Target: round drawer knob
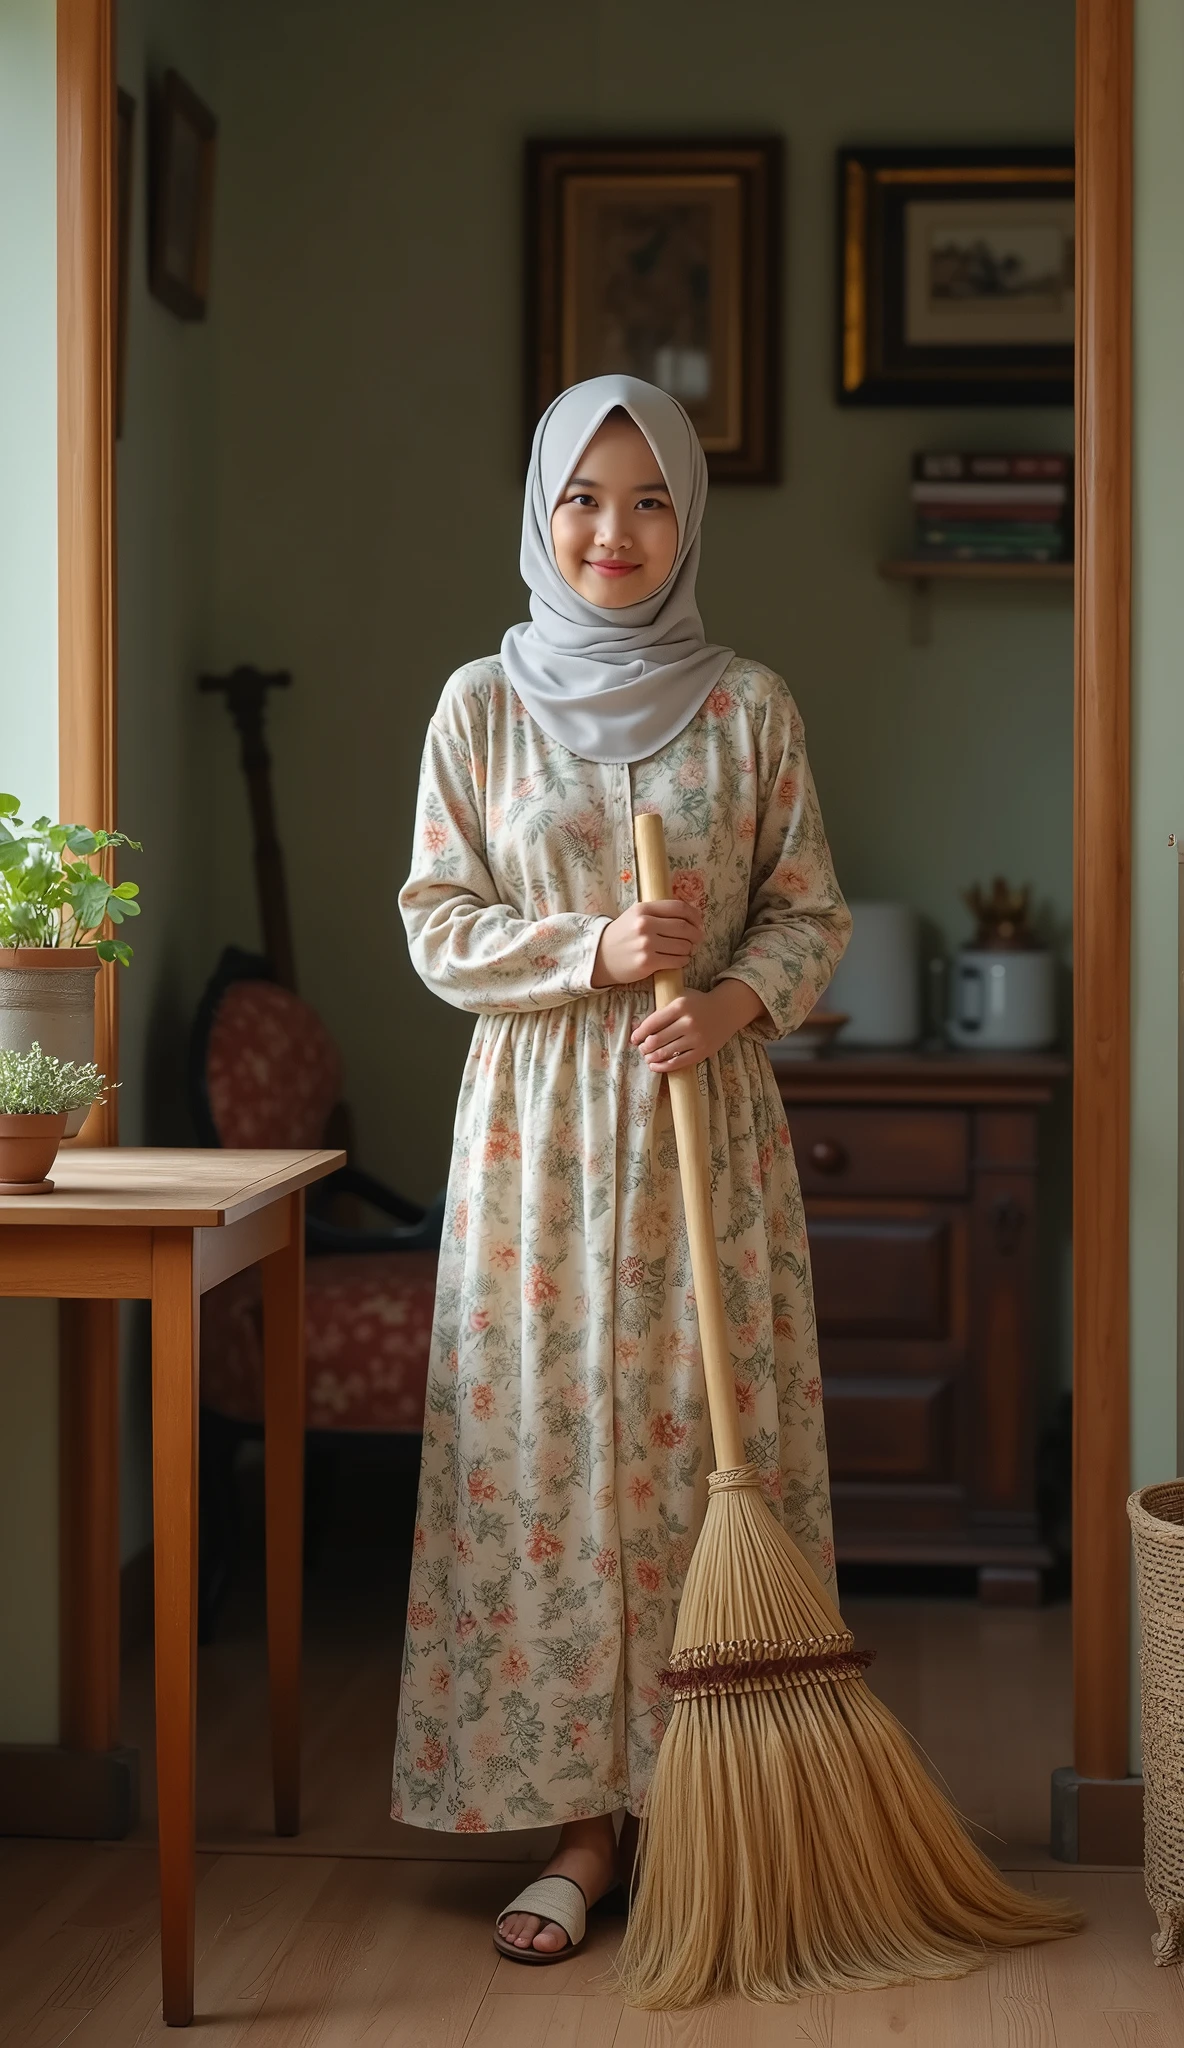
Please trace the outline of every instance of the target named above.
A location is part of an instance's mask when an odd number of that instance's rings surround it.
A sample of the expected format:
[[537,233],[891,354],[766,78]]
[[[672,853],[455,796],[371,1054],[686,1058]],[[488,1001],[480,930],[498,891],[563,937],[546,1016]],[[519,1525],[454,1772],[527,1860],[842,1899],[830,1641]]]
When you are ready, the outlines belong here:
[[834,1174],[839,1172],[846,1166],[848,1159],[846,1148],[840,1143],[833,1140],[819,1139],[812,1144],[810,1150],[810,1160],[815,1169],[821,1173]]

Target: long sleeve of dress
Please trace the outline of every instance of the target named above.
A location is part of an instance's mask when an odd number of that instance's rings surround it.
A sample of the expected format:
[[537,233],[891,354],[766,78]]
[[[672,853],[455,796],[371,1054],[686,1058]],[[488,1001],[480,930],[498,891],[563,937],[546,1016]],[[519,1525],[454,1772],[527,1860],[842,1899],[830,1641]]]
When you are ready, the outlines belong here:
[[746,1028],[751,1036],[775,1039],[802,1024],[827,986],[850,935],[851,919],[837,882],[805,750],[803,725],[789,694],[782,686],[767,704],[756,755],[757,801],[748,922],[731,961],[716,979],[740,978],[759,995],[768,1015]]
[[530,920],[502,901],[486,862],[482,809],[472,764],[457,741],[434,721],[429,727],[419,786],[412,870],[398,897],[413,963],[426,985],[451,1005],[477,1015],[552,1008],[588,994],[601,933],[609,917],[561,912]]

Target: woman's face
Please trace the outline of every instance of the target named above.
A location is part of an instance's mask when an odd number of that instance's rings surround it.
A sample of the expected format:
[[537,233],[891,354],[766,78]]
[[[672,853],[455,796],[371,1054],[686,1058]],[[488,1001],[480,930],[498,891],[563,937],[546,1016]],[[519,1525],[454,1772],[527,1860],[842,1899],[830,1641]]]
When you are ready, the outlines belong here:
[[607,609],[635,604],[658,590],[671,574],[678,548],[677,518],[658,464],[646,438],[631,419],[620,417],[607,420],[586,447],[552,517],[551,530],[557,565],[566,583],[593,604]]

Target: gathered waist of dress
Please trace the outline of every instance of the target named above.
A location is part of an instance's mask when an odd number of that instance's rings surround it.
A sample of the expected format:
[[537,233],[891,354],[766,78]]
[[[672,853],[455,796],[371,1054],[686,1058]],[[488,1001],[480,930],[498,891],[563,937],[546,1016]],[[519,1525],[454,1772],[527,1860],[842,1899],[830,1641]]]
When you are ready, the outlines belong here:
[[[488,1059],[499,1044],[506,1048],[532,1046],[532,1058],[549,1046],[559,1053],[566,1046],[566,1056],[584,1057],[581,1049],[586,1047],[596,1066],[631,1050],[630,1036],[640,1018],[651,1013],[655,1006],[652,985],[648,982],[617,985],[534,1010],[519,1008],[484,1012],[476,1018],[469,1055]],[[745,1057],[764,1050],[759,1038],[740,1031],[721,1048],[721,1055]],[[688,989],[709,990],[713,982],[688,981]]]
[[[603,1026],[608,1017],[618,1012],[635,1020],[655,1009],[655,1000],[652,982],[648,980],[632,984],[617,984],[571,997],[561,1002],[541,1004],[537,1007],[517,1006],[483,1012],[478,1025],[500,1024],[515,1027],[534,1027],[546,1022],[565,1023],[575,1019]],[[709,971],[700,978],[691,973],[686,976],[687,991],[707,992],[713,985],[714,975]]]

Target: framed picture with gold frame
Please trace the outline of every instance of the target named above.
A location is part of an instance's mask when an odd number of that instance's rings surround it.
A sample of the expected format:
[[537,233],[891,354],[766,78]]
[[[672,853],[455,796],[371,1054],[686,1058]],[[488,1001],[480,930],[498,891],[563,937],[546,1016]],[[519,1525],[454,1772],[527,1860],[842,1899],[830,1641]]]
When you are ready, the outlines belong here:
[[560,389],[611,370],[629,372],[667,389],[685,405],[699,433],[713,480],[762,483],[777,481],[779,470],[779,329],[782,152],[779,139],[537,140],[528,143],[526,166],[526,412],[529,429]]
[[1071,145],[1020,149],[847,148],[839,151],[837,398],[849,406],[1072,404],[1073,393],[1074,279],[1074,153]]

